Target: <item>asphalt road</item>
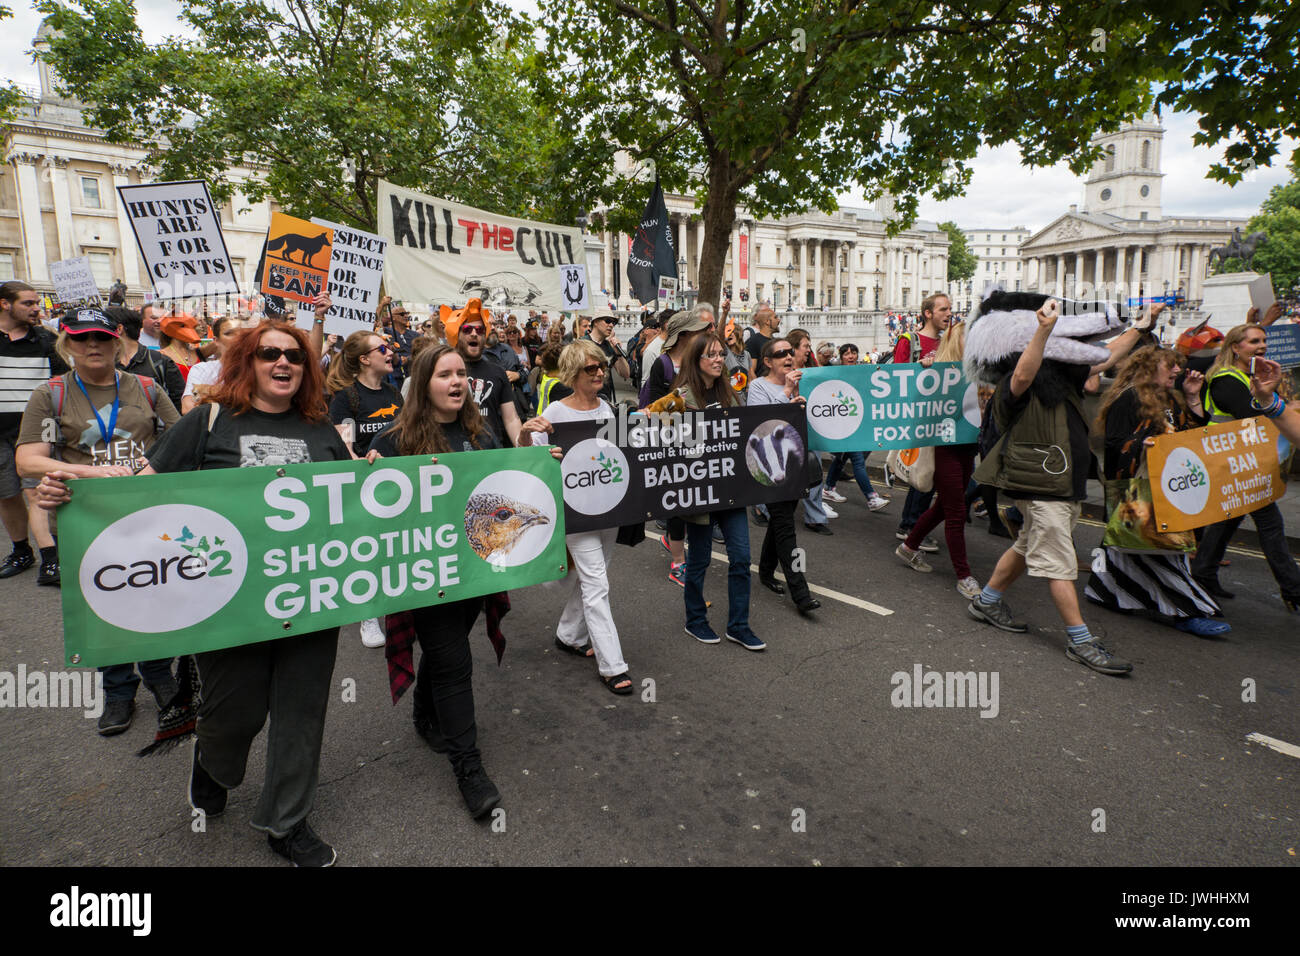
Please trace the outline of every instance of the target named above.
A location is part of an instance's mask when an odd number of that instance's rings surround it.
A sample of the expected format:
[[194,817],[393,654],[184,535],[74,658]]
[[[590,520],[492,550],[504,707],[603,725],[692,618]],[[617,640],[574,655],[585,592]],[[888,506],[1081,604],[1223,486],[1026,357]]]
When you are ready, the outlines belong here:
[[[430,752],[411,727],[409,699],[390,703],[383,652],[362,647],[354,625],[341,638],[313,823],[347,865],[466,864],[685,864],[876,865],[1047,864],[1296,866],[1300,849],[1300,759],[1246,739],[1252,732],[1300,745],[1300,623],[1286,613],[1262,558],[1235,551],[1221,581],[1239,595],[1226,607],[1234,629],[1225,639],[1207,640],[1084,606],[1093,630],[1136,665],[1130,678],[1103,677],[1064,657],[1065,636],[1042,584],[1023,579],[1007,598],[1032,629],[1027,635],[1006,634],[969,619],[944,551],[934,556],[935,572],[923,576],[901,565],[892,554],[900,494],[883,513],[869,514],[855,488],[828,536],[799,535],[824,608],[808,619],[754,582],[751,623],[769,650],[753,654],[732,643],[702,646],[684,634],[682,591],[666,579],[666,554],[655,541],[616,550],[611,575],[614,613],[639,696],[615,697],[598,683],[594,666],[554,650],[551,637],[564,598],[553,584],[515,593],[504,628],[511,645],[498,669],[480,621],[473,638],[480,747],[505,800],[496,827],[468,819],[446,759]],[[247,822],[261,786],[264,750],[260,740],[225,815],[194,834],[185,798],[190,748],[142,760],[133,754],[151,739],[157,709],[142,688],[135,725],[124,735],[103,739],[79,710],[0,709],[0,864],[284,866]],[[36,586],[34,571],[0,583],[0,671],[63,668],[58,591]],[[892,674],[922,669],[998,674],[997,716],[981,717],[978,708],[895,708]],[[1004,545],[976,523],[967,535],[975,575],[983,581]],[[725,626],[725,565],[714,561],[706,587],[715,629]],[[1084,526],[1076,542],[1083,560],[1100,539],[1100,527]],[[356,702],[342,701],[346,678],[356,681]],[[1256,700],[1242,701],[1246,679],[1254,681]],[[750,526],[756,556],[762,529]]]

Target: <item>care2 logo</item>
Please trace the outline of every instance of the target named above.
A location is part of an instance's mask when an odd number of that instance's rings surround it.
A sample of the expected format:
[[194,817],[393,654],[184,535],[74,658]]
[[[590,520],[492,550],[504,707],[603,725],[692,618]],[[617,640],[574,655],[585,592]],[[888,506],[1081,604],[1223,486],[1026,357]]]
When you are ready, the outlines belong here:
[[197,625],[225,607],[241,587],[248,568],[247,548],[240,532],[228,519],[209,509],[191,505],[171,504],[146,508],[123,517],[101,531],[84,554],[78,573],[81,593],[92,611],[110,625],[142,633],[164,633]]
[[1203,510],[1208,500],[1210,489],[1208,470],[1200,457],[1192,450],[1185,448],[1177,448],[1166,459],[1161,473],[1160,482],[1165,496],[1172,505],[1185,514],[1196,515]]
[[562,464],[565,504],[577,511],[586,515],[604,514],[620,504],[627,492],[628,463],[623,453],[616,445],[599,438],[591,438],[577,443],[566,451]]
[[832,379],[818,383],[807,398],[807,411],[810,427],[824,438],[835,440],[848,438],[859,429],[863,400],[859,392],[845,381]]

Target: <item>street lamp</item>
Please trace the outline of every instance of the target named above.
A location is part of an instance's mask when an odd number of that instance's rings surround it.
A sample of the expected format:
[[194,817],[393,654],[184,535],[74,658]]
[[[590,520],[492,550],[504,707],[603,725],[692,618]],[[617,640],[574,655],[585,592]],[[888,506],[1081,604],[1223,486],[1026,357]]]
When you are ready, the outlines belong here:
[[794,271],[794,267],[792,261],[786,266],[787,278],[787,310],[791,310],[793,306],[792,279]]
[[678,264],[678,278],[677,287],[679,308],[685,308],[685,297],[684,290],[687,261],[684,254],[679,257]]

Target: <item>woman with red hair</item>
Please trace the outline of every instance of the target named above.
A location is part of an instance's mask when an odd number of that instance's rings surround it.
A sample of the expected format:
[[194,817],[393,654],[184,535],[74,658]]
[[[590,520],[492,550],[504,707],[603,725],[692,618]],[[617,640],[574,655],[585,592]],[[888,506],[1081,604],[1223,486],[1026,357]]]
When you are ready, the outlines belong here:
[[[213,818],[225,809],[228,790],[242,783],[250,747],[269,717],[265,783],[251,823],[267,833],[271,849],[300,866],[329,866],[337,859],[334,849],[318,837],[307,822],[316,791],[324,723],[338,641],[338,627],[321,631],[195,654],[202,687],[189,789],[190,806]],[[220,378],[208,401],[183,417],[147,454],[149,465],[139,474],[149,474],[352,459],[327,414],[318,352],[304,332],[286,324],[268,322],[239,336],[224,352]],[[56,506],[71,498],[64,473],[48,474],[37,491],[44,507]],[[329,307],[317,300],[317,317]]]

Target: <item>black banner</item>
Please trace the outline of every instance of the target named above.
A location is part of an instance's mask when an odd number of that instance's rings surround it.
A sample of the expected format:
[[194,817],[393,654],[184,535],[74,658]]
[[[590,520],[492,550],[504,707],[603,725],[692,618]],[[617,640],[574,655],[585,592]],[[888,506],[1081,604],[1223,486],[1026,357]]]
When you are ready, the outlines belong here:
[[802,405],[768,405],[660,415],[620,414],[602,421],[556,424],[550,441],[564,449],[563,472],[566,532],[572,533],[621,526],[653,518],[704,513],[766,502],[798,499],[806,491],[806,417]]
[[642,303],[658,309],[658,281],[660,277],[677,277],[677,267],[673,236],[662,189],[656,179],[655,186],[645,210],[628,255],[627,271],[630,293]]

